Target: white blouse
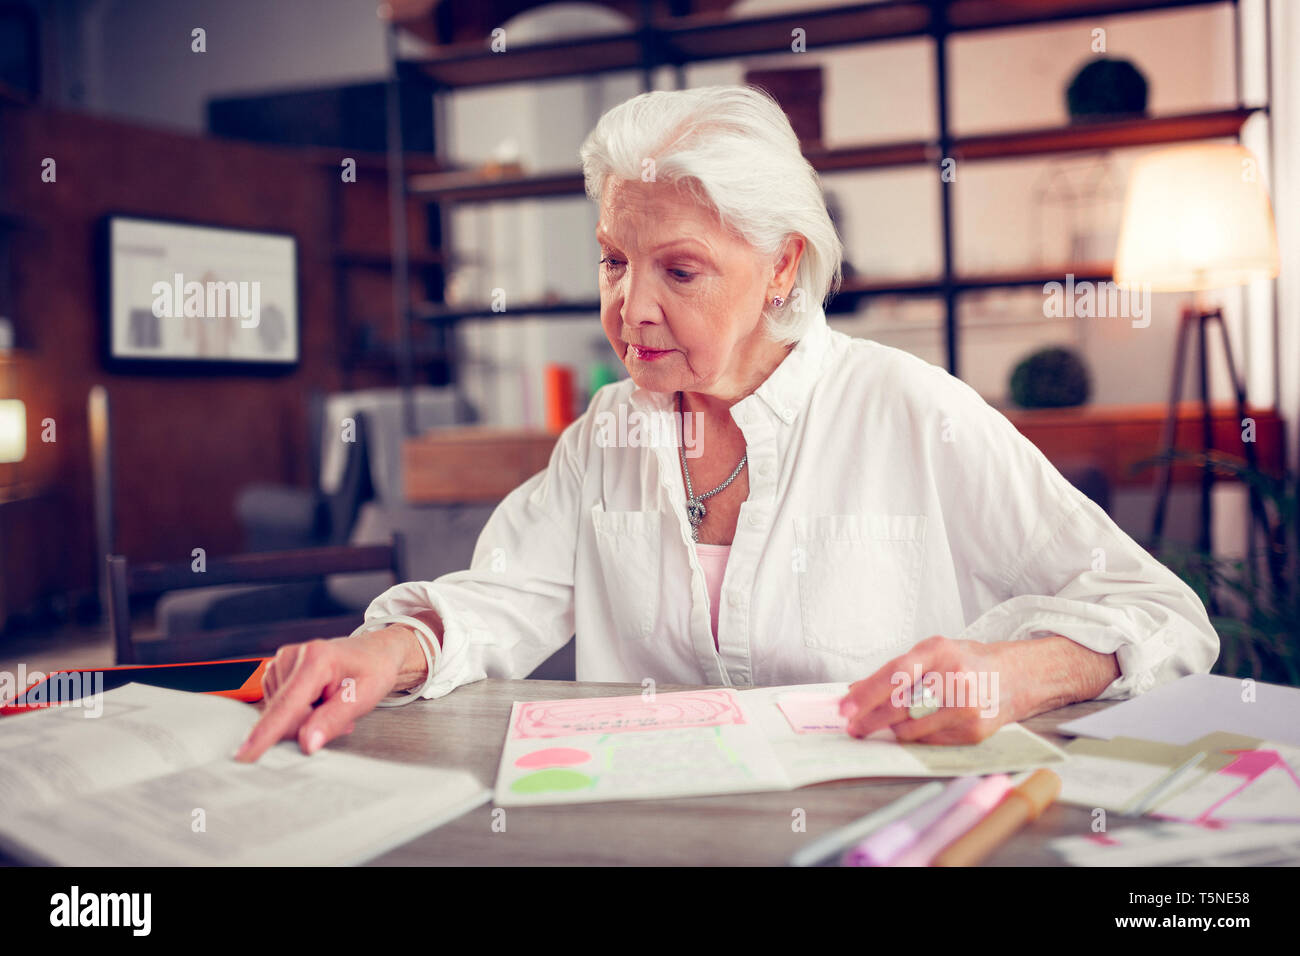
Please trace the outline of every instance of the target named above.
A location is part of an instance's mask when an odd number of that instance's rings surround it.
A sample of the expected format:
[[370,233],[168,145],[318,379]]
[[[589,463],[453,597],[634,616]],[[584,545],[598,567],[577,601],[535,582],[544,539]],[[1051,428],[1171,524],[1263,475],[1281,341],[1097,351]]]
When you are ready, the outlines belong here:
[[1015,427],[960,379],[906,352],[831,330],[820,308],[808,333],[758,389],[729,409],[748,445],[749,497],[742,505],[724,577],[716,650],[703,571],[691,543],[672,394],[646,391],[628,379],[601,387],[582,416],[564,430],[545,469],[507,495],[483,529],[468,570],[390,587],[369,604],[365,620],[435,608],[444,623],[443,651],[429,698],[485,677],[523,678],[576,634],[576,676],[579,681],[767,685],[858,680],[929,635],[987,642],[1030,639],[1055,632],[1099,653],[1116,652],[1121,674],[1099,698],[1125,698],[1188,673],[1207,672],[1218,656],[1219,640],[1196,593],[1118,528],[1102,509],[1073,487]]

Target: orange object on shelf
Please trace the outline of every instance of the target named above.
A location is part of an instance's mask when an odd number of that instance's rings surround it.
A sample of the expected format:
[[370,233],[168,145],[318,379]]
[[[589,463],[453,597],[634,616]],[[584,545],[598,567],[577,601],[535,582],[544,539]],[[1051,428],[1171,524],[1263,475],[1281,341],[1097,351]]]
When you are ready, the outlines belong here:
[[559,433],[574,420],[574,373],[570,367],[552,363],[545,367],[545,391],[546,429],[552,433]]

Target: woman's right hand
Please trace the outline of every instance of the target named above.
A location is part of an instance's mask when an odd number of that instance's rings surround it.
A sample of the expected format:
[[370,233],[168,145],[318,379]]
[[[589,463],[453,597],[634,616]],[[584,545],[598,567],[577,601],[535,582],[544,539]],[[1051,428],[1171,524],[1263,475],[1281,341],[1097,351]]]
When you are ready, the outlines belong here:
[[411,628],[399,624],[355,636],[315,640],[281,647],[264,672],[263,683],[265,707],[261,717],[235,756],[236,761],[253,762],[278,741],[295,735],[303,752],[310,755],[332,739],[352,731],[356,720],[370,711],[393,690],[422,684],[425,676],[411,671],[413,660],[421,673],[427,670],[419,639]]

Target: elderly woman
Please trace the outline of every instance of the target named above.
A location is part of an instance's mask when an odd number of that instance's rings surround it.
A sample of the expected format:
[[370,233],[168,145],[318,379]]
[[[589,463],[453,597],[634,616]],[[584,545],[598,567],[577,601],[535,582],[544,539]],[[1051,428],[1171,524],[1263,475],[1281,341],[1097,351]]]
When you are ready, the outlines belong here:
[[[966,384],[908,353],[830,330],[821,306],[840,278],[841,248],[818,181],[781,109],[764,93],[744,86],[643,93],[606,113],[580,150],[588,194],[599,203],[599,283],[603,329],[631,378],[600,388],[585,414],[563,431],[547,467],[507,496],[481,533],[470,568],[429,582],[398,583],[373,601],[358,635],[284,647],[266,671],[268,708],[239,755],[251,761],[277,740],[294,735],[308,753],[339,734],[393,690],[435,698],[483,677],[523,678],[576,634],[576,677],[582,681],[754,685],[853,681],[840,707],[857,737],[890,726],[898,739],[940,743],[978,742],[998,727],[1074,701],[1126,697],[1214,664],[1219,641],[1195,592],[1141,549]],[[919,712],[912,696],[930,675],[973,675],[996,690],[993,701],[938,699]]]

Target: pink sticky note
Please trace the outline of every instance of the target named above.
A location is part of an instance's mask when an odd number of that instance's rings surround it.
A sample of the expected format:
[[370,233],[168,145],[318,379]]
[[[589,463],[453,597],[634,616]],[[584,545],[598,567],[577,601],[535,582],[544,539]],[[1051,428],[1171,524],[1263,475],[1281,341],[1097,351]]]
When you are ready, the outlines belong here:
[[839,712],[839,703],[844,695],[789,694],[778,699],[778,705],[796,733],[845,733],[848,721]]

